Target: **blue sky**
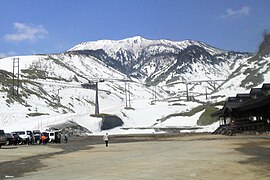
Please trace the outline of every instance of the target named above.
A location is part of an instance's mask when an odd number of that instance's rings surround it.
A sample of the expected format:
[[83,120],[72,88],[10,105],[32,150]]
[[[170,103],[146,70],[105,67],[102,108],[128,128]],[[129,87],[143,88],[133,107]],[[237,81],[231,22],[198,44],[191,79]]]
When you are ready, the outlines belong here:
[[58,53],[63,52],[81,42],[105,39],[109,39],[118,40],[135,36],[141,36],[150,39],[166,39],[178,41],[187,39],[198,40],[219,48],[227,50],[256,52],[262,39],[262,34],[264,30],[270,31],[270,0],[37,0],[1,0],[0,5],[0,56],[6,56],[45,53]]

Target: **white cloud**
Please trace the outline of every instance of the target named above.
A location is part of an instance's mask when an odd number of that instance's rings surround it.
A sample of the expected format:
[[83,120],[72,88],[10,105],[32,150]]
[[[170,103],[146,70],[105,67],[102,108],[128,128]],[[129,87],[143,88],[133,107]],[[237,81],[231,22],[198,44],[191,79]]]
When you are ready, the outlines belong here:
[[14,51],[10,51],[7,53],[0,53],[0,58],[4,58],[10,56],[14,56],[18,54]]
[[234,10],[230,8],[226,9],[226,14],[221,16],[221,18],[237,17],[238,18],[248,16],[250,14],[251,8],[248,6],[243,6],[245,7],[240,8],[242,9]]
[[4,36],[4,39],[7,41],[11,41],[15,42],[26,41],[34,42],[38,40],[39,39],[44,38],[47,34],[48,36],[48,31],[41,25],[36,26],[32,25],[28,25],[23,23],[14,23],[14,27],[16,31],[14,34],[8,34]]

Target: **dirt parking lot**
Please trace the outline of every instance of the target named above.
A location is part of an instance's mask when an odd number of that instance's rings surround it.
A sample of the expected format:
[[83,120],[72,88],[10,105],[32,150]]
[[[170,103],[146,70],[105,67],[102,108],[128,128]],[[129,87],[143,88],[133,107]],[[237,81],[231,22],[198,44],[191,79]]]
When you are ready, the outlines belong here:
[[105,147],[102,141],[102,137],[73,137],[68,144],[57,144],[22,146],[6,146],[0,149],[0,179],[14,178],[23,179],[246,179],[269,179],[270,175],[270,135],[242,135],[230,137],[218,135],[200,134],[198,135],[168,134],[137,135],[115,136],[111,136],[109,147]]

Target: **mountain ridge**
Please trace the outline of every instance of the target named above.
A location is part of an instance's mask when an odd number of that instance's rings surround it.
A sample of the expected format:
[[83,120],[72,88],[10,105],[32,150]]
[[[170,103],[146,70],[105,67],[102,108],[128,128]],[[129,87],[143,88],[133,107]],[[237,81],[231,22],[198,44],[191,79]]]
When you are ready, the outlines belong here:
[[[101,60],[106,64],[130,76],[141,79],[147,83],[159,85],[165,79],[169,80],[171,76],[180,78],[184,80],[189,80],[193,77],[182,75],[188,73],[194,73],[192,65],[200,63],[202,67],[205,63],[214,71],[219,72],[215,65],[224,63],[228,66],[235,60],[250,56],[250,54],[231,51],[226,51],[209,45],[203,42],[191,40],[177,41],[172,41],[164,39],[156,40],[151,40],[143,38],[139,36],[136,36],[131,38],[127,38],[122,40],[104,40],[85,42],[76,45],[65,53],[81,55],[92,56]],[[201,78],[207,79],[214,78],[220,78],[218,77],[211,77],[205,75]],[[169,69],[170,73],[164,72]],[[160,77],[156,76],[160,73]],[[208,74],[207,70],[205,74]]]
[[[146,38],[139,36],[134,36],[134,37],[122,39],[123,40],[102,40],[83,42],[78,44],[74,46],[68,50],[67,51],[88,50],[92,50],[103,49],[108,52],[111,52],[112,50],[108,50],[108,49],[112,49],[112,46],[118,46],[113,48],[114,51],[118,50],[122,48],[123,49],[131,49],[131,47],[137,49],[141,50],[149,46],[158,45],[165,45],[173,47],[184,48],[188,46],[189,45],[203,45],[209,47],[209,49],[214,49],[220,51],[217,53],[222,53],[226,50],[219,49],[209,45],[201,41],[191,40],[190,39],[179,41],[175,41],[164,39],[160,39],[154,40]],[[137,46],[135,45],[139,45],[139,47]]]

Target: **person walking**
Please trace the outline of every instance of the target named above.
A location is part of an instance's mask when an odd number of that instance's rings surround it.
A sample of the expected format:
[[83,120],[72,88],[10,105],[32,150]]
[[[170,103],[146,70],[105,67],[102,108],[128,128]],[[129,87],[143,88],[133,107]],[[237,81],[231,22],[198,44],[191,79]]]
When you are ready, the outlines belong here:
[[58,143],[61,143],[61,134],[62,133],[58,132],[58,137],[57,135],[58,141]]
[[106,133],[103,138],[104,142],[105,140],[106,147],[108,147],[108,143],[109,139],[108,133]]
[[65,133],[64,138],[65,143],[69,142],[68,141],[68,135],[69,134]]
[[43,133],[41,137],[42,143],[44,145],[46,144],[45,140],[46,142],[46,137]]

